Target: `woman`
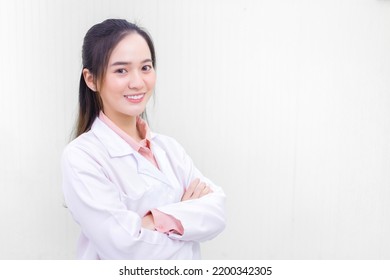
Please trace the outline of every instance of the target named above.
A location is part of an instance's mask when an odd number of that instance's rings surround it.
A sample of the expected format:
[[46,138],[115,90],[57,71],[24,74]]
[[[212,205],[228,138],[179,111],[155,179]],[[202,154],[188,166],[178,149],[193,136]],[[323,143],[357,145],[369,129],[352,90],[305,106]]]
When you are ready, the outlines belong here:
[[82,52],[83,68],[80,81],[79,96],[79,115],[77,125],[77,137],[65,148],[62,159],[63,181],[63,190],[66,204],[75,220],[81,227],[81,234],[78,245],[78,258],[85,259],[200,259],[200,243],[215,237],[225,228],[224,205],[224,194],[220,187],[215,185],[198,171],[182,147],[173,139],[150,131],[147,124],[142,118],[147,103],[153,92],[156,78],[155,69],[156,58],[152,40],[144,30],[124,20],[110,19],[92,27],[85,36]]

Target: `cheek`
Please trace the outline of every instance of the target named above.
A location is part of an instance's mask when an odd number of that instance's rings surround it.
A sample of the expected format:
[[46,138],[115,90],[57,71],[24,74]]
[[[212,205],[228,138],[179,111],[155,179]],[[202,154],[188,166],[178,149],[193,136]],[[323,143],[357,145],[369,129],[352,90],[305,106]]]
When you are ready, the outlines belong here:
[[156,75],[154,74],[149,76],[145,79],[145,82],[147,85],[149,89],[150,90],[154,88],[156,81]]
[[123,90],[127,88],[128,83],[123,79],[124,80],[107,80],[102,88],[102,93],[104,90],[104,94],[108,96],[114,96],[118,94],[123,92]]

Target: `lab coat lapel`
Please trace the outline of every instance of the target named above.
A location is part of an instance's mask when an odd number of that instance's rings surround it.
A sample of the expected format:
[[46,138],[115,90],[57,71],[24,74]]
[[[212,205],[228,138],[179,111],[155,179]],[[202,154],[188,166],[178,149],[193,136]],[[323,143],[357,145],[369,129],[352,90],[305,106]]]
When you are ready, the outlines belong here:
[[[172,185],[170,181],[164,173],[162,166],[167,164],[165,158],[166,156],[164,151],[161,151],[165,154],[161,155],[159,150],[159,152],[156,153],[153,149],[154,155],[155,157],[161,170],[161,171],[139,153],[135,153],[133,154],[135,157],[137,161],[138,173],[152,177],[168,185]],[[159,159],[163,157],[164,158],[162,163],[160,165],[160,161]]]
[[163,175],[166,181],[167,180],[168,181],[170,186],[175,187],[175,182],[177,182],[176,177],[172,169],[172,164],[169,160],[166,153],[160,146],[155,143],[152,147],[152,150],[158,164],[159,168],[159,173]]

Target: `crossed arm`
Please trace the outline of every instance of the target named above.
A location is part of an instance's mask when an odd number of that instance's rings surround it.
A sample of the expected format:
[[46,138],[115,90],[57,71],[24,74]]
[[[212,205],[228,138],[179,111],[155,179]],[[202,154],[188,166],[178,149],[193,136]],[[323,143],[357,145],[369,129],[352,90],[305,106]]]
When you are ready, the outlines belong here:
[[[200,198],[212,192],[213,192],[209,186],[198,178],[194,179],[186,190],[182,197],[181,201],[191,200]],[[155,230],[155,224],[153,214],[149,211],[142,219],[142,221],[141,226],[146,229],[153,230]]]

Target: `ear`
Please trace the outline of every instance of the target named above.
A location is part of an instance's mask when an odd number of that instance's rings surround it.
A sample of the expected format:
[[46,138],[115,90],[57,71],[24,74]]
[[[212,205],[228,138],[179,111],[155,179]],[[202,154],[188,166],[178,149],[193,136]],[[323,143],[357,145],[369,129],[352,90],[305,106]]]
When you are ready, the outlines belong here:
[[92,91],[96,92],[96,85],[95,80],[93,75],[88,69],[84,68],[82,72],[83,74],[84,79],[86,84]]

